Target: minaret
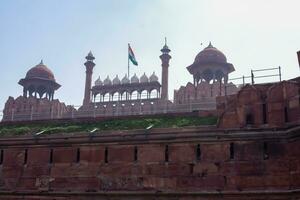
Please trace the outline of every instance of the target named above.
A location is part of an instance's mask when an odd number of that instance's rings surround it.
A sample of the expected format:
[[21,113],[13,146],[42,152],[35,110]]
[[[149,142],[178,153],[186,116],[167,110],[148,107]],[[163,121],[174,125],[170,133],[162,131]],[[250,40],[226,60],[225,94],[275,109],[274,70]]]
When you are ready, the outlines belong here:
[[85,57],[87,61],[84,64],[86,68],[86,73],[85,90],[83,104],[84,105],[89,105],[89,104],[91,101],[91,91],[92,77],[93,69],[95,65],[95,63],[93,61],[95,58],[92,53],[91,50],[86,57]]
[[170,50],[167,45],[167,40],[165,37],[165,44],[161,50],[162,54],[161,56],[160,54],[160,58],[162,62],[162,78],[161,85],[162,83],[161,95],[161,99],[166,100],[168,100],[168,75],[169,59],[170,61],[171,57],[169,54]]

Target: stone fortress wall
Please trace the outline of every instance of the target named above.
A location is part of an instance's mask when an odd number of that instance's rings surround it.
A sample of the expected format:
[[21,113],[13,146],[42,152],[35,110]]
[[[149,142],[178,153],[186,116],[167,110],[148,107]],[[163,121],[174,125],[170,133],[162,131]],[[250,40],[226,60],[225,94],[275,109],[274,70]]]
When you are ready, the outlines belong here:
[[161,129],[116,132],[105,132],[93,135],[59,136],[12,138],[0,138],[0,199],[134,199],[259,199],[298,199],[300,194],[300,155],[298,150],[300,143],[300,127],[279,130],[263,129],[249,130],[245,129],[237,130],[222,130],[211,127],[209,128]]

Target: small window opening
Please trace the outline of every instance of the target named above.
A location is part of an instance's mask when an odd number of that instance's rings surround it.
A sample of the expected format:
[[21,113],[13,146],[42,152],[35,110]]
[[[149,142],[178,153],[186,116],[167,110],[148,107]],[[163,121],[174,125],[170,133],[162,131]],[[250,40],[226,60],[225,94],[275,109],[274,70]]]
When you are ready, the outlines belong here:
[[253,123],[253,115],[249,113],[246,115],[246,124],[248,125],[252,125]]
[[80,161],[80,148],[77,148],[76,161],[76,163],[79,163]]
[[284,118],[285,122],[289,122],[288,111],[288,109],[286,105],[284,108]]
[[165,147],[165,162],[169,162],[169,148],[167,144]]
[[262,105],[263,119],[263,124],[267,124],[267,108],[266,103],[263,103]]
[[49,163],[52,164],[53,162],[53,149],[50,150],[50,154]]
[[268,147],[268,143],[266,142],[264,142],[263,145],[263,156],[264,160],[270,159],[269,158]]
[[138,149],[136,145],[134,148],[134,161],[137,162],[138,160]]
[[200,144],[198,144],[196,148],[196,160],[199,161],[201,160],[201,151]]
[[234,159],[234,143],[230,143],[230,159]]
[[3,163],[4,155],[4,151],[5,150],[1,149],[0,154],[0,165],[4,164]]
[[104,151],[105,156],[104,154],[104,159],[105,163],[108,163],[108,149],[109,148],[105,147],[105,153]]
[[25,149],[24,160],[24,165],[28,164],[27,163],[28,157],[28,149]]
[[191,163],[190,162],[189,167],[190,174],[193,174],[194,172],[194,165],[195,164]]

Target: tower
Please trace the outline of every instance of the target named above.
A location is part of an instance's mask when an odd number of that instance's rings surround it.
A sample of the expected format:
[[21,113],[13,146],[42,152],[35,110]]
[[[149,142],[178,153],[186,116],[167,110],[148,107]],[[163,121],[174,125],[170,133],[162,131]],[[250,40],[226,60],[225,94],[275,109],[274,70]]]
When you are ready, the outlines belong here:
[[161,95],[161,99],[166,100],[168,100],[168,75],[169,59],[170,61],[171,57],[169,54],[170,50],[167,45],[167,41],[165,37],[165,44],[161,50],[162,54],[161,56],[160,54],[160,58],[162,62],[162,78],[161,85],[162,83]]
[[83,104],[84,105],[88,105],[91,101],[91,91],[92,77],[93,69],[95,65],[95,63],[93,61],[95,58],[92,53],[91,50],[86,57],[85,57],[87,61],[84,64],[86,68],[86,73],[85,90]]

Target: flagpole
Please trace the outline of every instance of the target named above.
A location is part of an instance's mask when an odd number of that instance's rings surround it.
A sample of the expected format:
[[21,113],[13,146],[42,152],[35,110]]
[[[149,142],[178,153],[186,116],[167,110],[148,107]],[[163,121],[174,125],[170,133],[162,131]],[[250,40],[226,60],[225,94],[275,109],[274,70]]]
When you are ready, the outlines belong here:
[[129,59],[129,42],[128,45],[128,52],[127,56],[128,60],[128,80],[129,78],[129,74],[130,76],[129,71],[129,66],[130,68],[129,64],[130,66]]

